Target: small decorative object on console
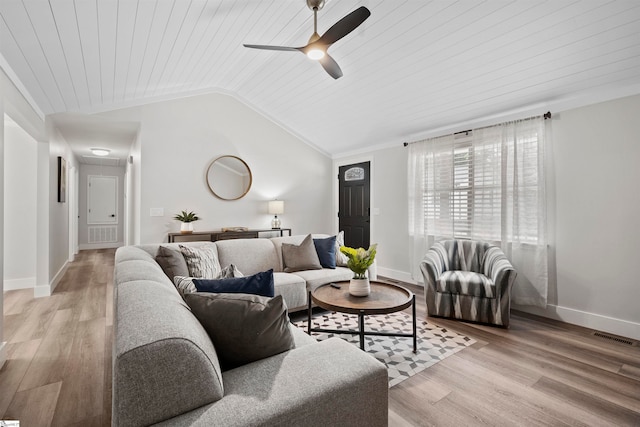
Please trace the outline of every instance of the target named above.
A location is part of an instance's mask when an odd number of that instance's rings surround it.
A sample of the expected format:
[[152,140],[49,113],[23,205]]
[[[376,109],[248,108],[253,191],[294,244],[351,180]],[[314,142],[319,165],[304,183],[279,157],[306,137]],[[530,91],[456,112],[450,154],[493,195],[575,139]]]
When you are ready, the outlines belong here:
[[193,233],[193,226],[192,222],[196,221],[200,219],[195,212],[192,211],[188,212],[184,210],[181,213],[174,216],[174,219],[182,222],[181,226],[181,230],[180,230],[182,234],[188,234]]
[[377,244],[373,244],[366,251],[362,248],[356,249],[344,246],[340,246],[340,251],[348,257],[347,267],[354,272],[354,277],[350,280],[349,293],[354,296],[368,296],[370,292],[370,285],[369,280],[365,275],[368,268],[373,264],[377,250]]
[[224,227],[220,229],[223,232],[245,232],[249,230],[248,227]]

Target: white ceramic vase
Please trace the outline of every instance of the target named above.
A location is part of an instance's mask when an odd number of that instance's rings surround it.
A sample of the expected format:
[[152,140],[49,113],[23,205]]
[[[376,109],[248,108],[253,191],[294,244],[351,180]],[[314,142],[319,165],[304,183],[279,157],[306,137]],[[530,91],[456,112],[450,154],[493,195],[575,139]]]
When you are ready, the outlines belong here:
[[181,225],[181,230],[180,230],[182,234],[188,234],[193,233],[193,226],[192,222],[182,222]]
[[352,278],[350,280],[349,293],[354,296],[361,297],[368,296],[370,293],[370,285],[369,278],[359,279]]

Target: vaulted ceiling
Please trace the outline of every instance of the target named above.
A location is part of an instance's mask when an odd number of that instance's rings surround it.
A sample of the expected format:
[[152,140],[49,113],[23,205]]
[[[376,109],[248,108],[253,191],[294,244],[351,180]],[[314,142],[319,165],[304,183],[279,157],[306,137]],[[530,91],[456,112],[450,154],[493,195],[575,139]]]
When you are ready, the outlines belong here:
[[547,1],[479,0],[331,0],[318,14],[318,30],[320,34],[349,12],[363,5],[371,10],[371,18],[330,48],[345,76],[335,81],[317,64],[296,52],[261,51],[244,48],[243,43],[303,46],[313,31],[313,16],[303,0],[1,0],[0,5],[0,65],[24,87],[43,114],[67,112],[92,113],[159,100],[218,91],[234,95],[330,155],[403,140],[427,131],[524,108],[606,91],[633,94],[640,85],[640,0],[551,0]]

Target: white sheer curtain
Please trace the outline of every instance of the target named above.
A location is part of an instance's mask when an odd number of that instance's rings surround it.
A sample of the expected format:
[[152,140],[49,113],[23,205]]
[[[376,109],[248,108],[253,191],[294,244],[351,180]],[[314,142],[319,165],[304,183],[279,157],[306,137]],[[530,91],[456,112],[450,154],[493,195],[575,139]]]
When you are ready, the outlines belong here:
[[545,175],[544,165],[546,132],[544,119],[540,117],[505,123],[468,132],[420,141],[410,145],[408,159],[409,215],[409,232],[413,241],[412,272],[414,279],[422,281],[419,265],[427,249],[437,240],[448,238],[464,238],[489,241],[500,246],[519,273],[512,292],[512,301],[516,304],[546,306],[548,285]]

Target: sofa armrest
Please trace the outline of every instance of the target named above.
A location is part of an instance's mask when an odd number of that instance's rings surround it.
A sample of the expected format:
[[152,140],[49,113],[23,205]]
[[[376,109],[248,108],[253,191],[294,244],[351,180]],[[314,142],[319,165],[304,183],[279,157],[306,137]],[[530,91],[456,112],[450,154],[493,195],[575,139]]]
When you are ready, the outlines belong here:
[[294,425],[317,426],[337,425],[346,426],[386,426],[388,422],[388,377],[386,367],[370,355],[337,337],[297,348],[290,351],[240,367],[224,373],[225,396],[220,400],[166,421],[162,425],[208,426],[213,425],[236,426],[287,426]]

